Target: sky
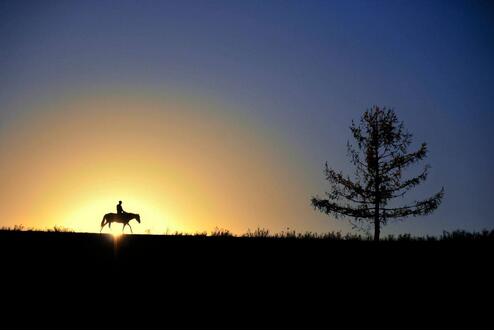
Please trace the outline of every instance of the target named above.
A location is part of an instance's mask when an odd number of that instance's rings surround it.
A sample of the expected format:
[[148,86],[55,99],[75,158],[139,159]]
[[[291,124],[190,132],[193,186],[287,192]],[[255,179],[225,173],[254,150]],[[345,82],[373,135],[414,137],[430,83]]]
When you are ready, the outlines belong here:
[[261,227],[275,232],[291,230],[316,232],[353,231],[348,223],[316,212],[310,205],[310,196],[323,194],[327,186],[322,173],[324,163],[352,174],[345,147],[350,137],[349,125],[374,104],[393,108],[414,136],[414,147],[425,141],[429,146],[430,178],[410,195],[410,199],[427,197],[444,186],[446,194],[442,206],[430,216],[409,219],[388,225],[383,233],[437,234],[455,229],[478,230],[494,227],[489,211],[493,203],[494,167],[491,144],[494,139],[492,99],[494,83],[494,6],[488,1],[242,1],[137,1],[123,0],[49,1],[0,1],[0,205],[3,215],[0,226],[22,225],[41,228],[57,225],[90,232],[98,231],[103,213],[114,212],[117,200],[123,200],[124,210],[141,214],[142,223],[133,226],[135,232],[211,231],[216,227],[241,233]]

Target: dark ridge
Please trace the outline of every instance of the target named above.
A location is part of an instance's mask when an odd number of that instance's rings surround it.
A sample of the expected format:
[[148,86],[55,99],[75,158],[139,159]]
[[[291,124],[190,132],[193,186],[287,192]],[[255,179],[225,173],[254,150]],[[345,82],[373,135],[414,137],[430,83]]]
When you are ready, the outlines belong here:
[[484,323],[492,328],[489,305],[482,300],[492,298],[492,256],[494,240],[408,240],[379,242],[352,240],[323,240],[233,237],[229,236],[181,236],[125,235],[116,241],[112,236],[86,233],[0,231],[0,249],[4,308],[0,326],[18,328],[234,328],[330,328],[459,328],[481,328]]

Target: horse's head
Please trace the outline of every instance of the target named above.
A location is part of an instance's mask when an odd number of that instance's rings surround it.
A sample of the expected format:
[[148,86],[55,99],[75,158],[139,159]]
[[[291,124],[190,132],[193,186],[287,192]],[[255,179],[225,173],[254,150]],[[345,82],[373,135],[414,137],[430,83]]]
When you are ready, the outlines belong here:
[[139,214],[136,214],[135,219],[139,222],[137,223],[141,223],[140,216]]

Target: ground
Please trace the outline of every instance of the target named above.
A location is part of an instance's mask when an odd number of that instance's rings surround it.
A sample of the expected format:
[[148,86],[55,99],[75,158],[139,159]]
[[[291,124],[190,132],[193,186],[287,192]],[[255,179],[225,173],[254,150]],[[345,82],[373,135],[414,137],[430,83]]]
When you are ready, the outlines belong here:
[[492,326],[488,301],[493,293],[492,253],[494,244],[493,240],[409,241],[382,242],[296,239],[131,235],[126,235],[116,240],[110,235],[74,233],[0,231],[0,249],[2,261],[3,309],[2,327],[27,328],[302,328],[447,328]]

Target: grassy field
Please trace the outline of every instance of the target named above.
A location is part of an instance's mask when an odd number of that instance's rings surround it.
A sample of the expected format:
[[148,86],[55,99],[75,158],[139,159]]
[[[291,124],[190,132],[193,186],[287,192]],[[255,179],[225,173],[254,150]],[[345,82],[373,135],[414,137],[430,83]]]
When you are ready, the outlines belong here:
[[[202,232],[188,233],[180,232],[157,234],[152,234],[167,237],[179,237],[183,238],[196,237],[223,237],[246,238],[288,239],[321,240],[370,241],[374,240],[371,235],[353,234],[351,233],[343,234],[339,232],[317,233],[313,232],[298,232],[288,229],[285,231],[274,233],[268,229],[262,228],[258,228],[254,230],[249,229],[246,233],[238,235],[234,234],[227,229],[216,228],[209,233],[206,231]],[[390,241],[428,241],[473,240],[477,241],[494,240],[494,230],[489,230],[485,229],[479,232],[475,231],[471,232],[463,230],[445,231],[439,236],[430,235],[422,236],[416,236],[409,234],[389,235],[381,237],[381,241],[389,242]],[[24,232],[71,233],[76,233],[72,229],[60,226],[55,226],[52,228],[41,229],[26,227],[22,225],[18,225],[11,227],[1,227],[0,232],[7,232],[11,231],[18,232]]]
[[[26,231],[3,229],[0,233],[0,253],[2,264],[2,301],[8,303],[0,320],[4,327],[107,328],[309,328],[440,327],[455,328],[461,325],[471,327],[490,321],[490,306],[482,303],[492,298],[494,274],[492,270],[494,241],[492,230],[479,233],[454,232],[435,238],[392,237],[378,243],[357,236],[293,234],[273,235],[260,230],[238,238],[222,230],[212,234],[138,235],[125,235],[117,239],[108,234],[76,233],[61,229],[50,231]],[[34,318],[17,318],[15,314],[20,313]]]

